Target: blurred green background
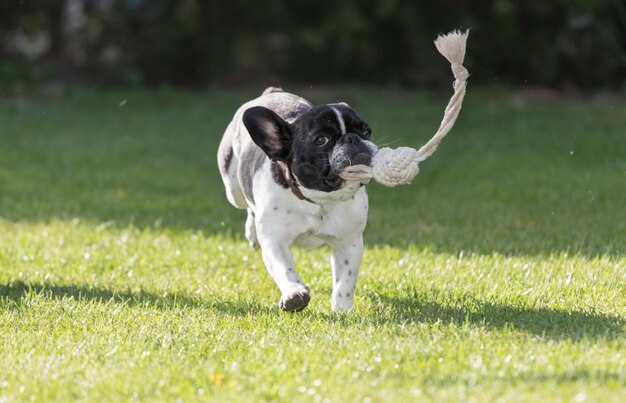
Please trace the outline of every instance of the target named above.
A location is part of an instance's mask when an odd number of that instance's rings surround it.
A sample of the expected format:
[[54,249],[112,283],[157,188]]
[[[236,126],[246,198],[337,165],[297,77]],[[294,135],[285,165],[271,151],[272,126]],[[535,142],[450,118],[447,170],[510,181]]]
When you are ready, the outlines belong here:
[[450,75],[445,63],[436,53],[431,41],[438,35],[454,28],[472,28],[466,65],[472,73],[472,84],[495,84],[548,88],[578,93],[597,89],[624,92],[626,79],[626,0],[462,0],[412,1],[392,0],[336,1],[150,0],[0,0],[0,87],[11,92],[31,83],[64,83],[87,80],[108,85],[170,85],[197,88],[297,83],[306,85],[343,83],[430,87],[449,86]]

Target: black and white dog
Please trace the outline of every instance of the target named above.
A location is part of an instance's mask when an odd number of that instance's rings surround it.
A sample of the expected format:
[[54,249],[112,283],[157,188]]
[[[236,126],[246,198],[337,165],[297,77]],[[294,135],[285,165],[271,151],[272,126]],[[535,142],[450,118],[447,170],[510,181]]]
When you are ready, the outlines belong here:
[[313,248],[328,244],[332,249],[331,264],[333,281],[332,310],[346,310],[351,308],[363,253],[363,234],[368,214],[368,195],[361,183],[343,181],[338,175],[346,166],[360,164],[371,165],[371,158],[378,148],[370,141],[372,129],[345,103],[316,106],[300,97],[270,86],[260,97],[246,103],[238,109],[225,132],[218,151],[218,164],[229,202],[238,208],[248,210],[244,234],[253,247],[261,247],[263,260],[269,273],[281,291],[280,308],[286,311],[301,311],[310,301],[310,290],[303,282],[296,270],[290,250],[291,245]]

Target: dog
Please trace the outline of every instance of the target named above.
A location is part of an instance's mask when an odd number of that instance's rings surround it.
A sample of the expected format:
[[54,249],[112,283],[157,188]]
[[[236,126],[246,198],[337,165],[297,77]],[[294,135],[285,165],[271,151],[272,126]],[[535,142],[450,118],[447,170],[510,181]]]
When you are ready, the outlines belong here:
[[339,311],[351,309],[363,254],[363,236],[368,214],[368,196],[364,183],[344,181],[339,175],[345,167],[358,164],[369,165],[378,148],[371,140],[372,130],[346,102],[314,106],[303,98],[274,87],[268,87],[259,97],[244,104],[238,109],[227,127],[218,149],[218,165],[228,200],[235,207],[247,210],[245,237],[253,248],[261,247],[262,257],[267,270],[281,292],[279,307],[287,312],[302,311],[310,302],[310,289],[302,280],[296,269],[290,249],[292,245],[308,248],[315,248],[327,244],[333,249],[330,261],[332,272],[332,310]]

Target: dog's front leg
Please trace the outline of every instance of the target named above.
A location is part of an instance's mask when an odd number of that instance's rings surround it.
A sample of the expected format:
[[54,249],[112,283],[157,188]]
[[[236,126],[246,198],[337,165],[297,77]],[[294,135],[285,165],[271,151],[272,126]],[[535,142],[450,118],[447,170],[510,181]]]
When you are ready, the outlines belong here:
[[363,239],[361,233],[359,236],[347,242],[342,243],[339,245],[333,245],[333,252],[331,258],[332,275],[333,279],[332,304],[333,311],[338,311],[351,309],[353,305],[355,291],[363,254]]
[[275,241],[274,239],[263,237],[260,241],[262,252],[262,257],[268,271],[278,286],[281,292],[281,299],[279,303],[280,308],[285,311],[301,311],[307,306],[310,300],[310,290],[302,281],[295,268],[294,262],[288,246]]

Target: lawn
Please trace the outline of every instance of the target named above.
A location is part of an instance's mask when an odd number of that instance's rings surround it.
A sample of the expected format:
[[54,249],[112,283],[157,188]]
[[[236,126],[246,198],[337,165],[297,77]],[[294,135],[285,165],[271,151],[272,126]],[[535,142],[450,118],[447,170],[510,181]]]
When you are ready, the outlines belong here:
[[[227,204],[215,163],[217,144],[236,107],[260,90],[202,92],[75,89],[63,96],[35,93],[0,97],[0,401],[195,401],[293,400],[298,401],[535,401],[625,401],[626,393],[626,101],[607,96],[586,100],[565,99],[549,102],[522,98],[509,91],[471,88],[456,126],[411,185],[390,189],[370,184],[370,218],[365,236],[366,249],[353,311],[345,315],[330,312],[331,281],[327,250],[293,250],[300,272],[313,291],[311,303],[302,314],[285,314],[278,309],[279,293],[263,267],[259,252],[251,250],[243,239],[244,214]],[[302,91],[315,103],[347,100],[373,128],[376,142],[393,146],[421,146],[436,130],[449,94],[347,87],[330,90],[306,88]]]

